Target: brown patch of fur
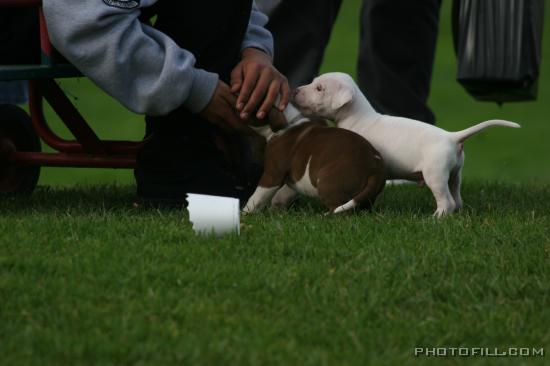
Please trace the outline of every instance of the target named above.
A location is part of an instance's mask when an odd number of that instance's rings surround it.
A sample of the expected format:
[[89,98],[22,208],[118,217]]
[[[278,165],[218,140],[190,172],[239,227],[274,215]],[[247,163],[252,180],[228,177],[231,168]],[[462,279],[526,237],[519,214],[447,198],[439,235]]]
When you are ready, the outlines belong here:
[[[286,183],[292,185],[303,177],[308,161],[310,162],[309,171],[311,183],[316,187],[322,202],[331,210],[345,203],[361,194],[362,201],[357,203],[369,206],[373,203],[376,197],[384,187],[386,175],[384,162],[380,159],[376,159],[375,155],[381,156],[367,140],[355,133],[347,130],[328,127],[325,123],[308,122],[301,124],[286,131],[281,135],[274,137],[267,145],[264,166],[264,173],[258,184],[263,187],[281,186]],[[364,193],[368,183],[370,188]]]

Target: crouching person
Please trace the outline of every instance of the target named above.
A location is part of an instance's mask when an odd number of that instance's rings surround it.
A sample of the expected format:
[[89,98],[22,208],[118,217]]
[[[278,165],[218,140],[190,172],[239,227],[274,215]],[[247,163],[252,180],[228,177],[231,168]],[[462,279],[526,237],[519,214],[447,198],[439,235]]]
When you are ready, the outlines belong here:
[[[138,167],[135,172],[138,194],[142,199],[183,201],[187,192],[211,194],[236,197],[244,201],[255,186],[261,172],[251,166],[248,145],[243,137],[253,133],[246,124],[252,112],[261,120],[273,107],[283,110],[288,102],[289,89],[287,81],[272,65],[273,43],[271,35],[264,27],[267,19],[250,0],[181,1],[159,0],[106,0],[100,1],[44,0],[43,5],[51,41],[57,49],[87,77],[130,110],[146,115],[146,136],[150,137],[138,157]],[[235,157],[240,162],[232,164],[228,156]],[[281,102],[274,105],[279,96]]]

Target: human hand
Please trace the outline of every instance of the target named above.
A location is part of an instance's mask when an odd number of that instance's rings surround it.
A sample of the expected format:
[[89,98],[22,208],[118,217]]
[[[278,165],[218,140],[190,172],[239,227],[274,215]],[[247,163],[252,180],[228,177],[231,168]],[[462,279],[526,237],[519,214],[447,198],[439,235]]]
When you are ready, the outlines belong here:
[[289,126],[283,111],[282,113],[278,108],[271,108],[264,119],[260,120],[255,115],[251,115],[246,121],[246,125],[253,127],[260,127],[264,126],[269,125],[272,131],[276,132]]
[[239,131],[251,135],[255,135],[254,131],[239,119],[235,106],[237,102],[237,97],[231,92],[230,88],[227,84],[220,80],[212,98],[209,103],[199,114],[200,117],[210,122],[227,131]]
[[277,107],[281,112],[285,109],[289,101],[290,91],[289,85],[287,80],[273,65],[270,57],[265,53],[257,49],[252,48],[248,48],[242,51],[242,60],[233,70],[231,74],[231,92],[239,94],[236,101],[236,107],[239,112],[242,119],[247,119],[252,111],[253,111],[260,105],[255,116],[259,119],[263,119],[274,105],[277,98],[280,94],[280,99]]

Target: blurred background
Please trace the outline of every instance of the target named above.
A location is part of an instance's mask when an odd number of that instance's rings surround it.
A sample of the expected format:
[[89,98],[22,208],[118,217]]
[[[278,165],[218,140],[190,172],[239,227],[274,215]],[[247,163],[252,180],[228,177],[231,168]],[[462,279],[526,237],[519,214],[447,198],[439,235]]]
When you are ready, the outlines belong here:
[[[522,124],[522,129],[493,128],[471,138],[465,144],[466,160],[464,172],[465,181],[474,180],[485,180],[511,182],[550,182],[550,5],[545,8],[545,27],[543,41],[543,51],[538,100],[534,102],[512,103],[501,106],[491,103],[474,101],[456,81],[456,60],[453,47],[451,29],[451,1],[444,0],[442,9],[437,50],[429,104],[435,112],[438,126],[448,130],[460,130],[480,121],[497,118],[510,120]],[[99,135],[103,138],[114,139],[138,140],[143,137],[144,129],[143,117],[129,112],[94,86],[89,80],[83,78],[59,80],[60,84]],[[358,45],[358,27],[360,0],[344,0],[323,64],[322,72],[337,71],[345,72],[355,76]],[[66,185],[101,183],[134,184],[133,173],[128,170],[62,168],[42,168],[39,185]],[[54,130],[64,137],[70,137],[70,133],[62,126],[51,110],[47,109],[46,114]]]

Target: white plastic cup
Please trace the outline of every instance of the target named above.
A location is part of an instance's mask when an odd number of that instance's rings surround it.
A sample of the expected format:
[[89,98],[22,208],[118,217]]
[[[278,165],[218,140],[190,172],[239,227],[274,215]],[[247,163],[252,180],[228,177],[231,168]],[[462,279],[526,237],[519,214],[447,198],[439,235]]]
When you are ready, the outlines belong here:
[[208,235],[213,233],[219,236],[230,233],[235,233],[240,234],[240,211],[239,200],[235,198],[188,193],[187,195],[189,218],[193,225],[193,229],[196,234],[204,234]]

